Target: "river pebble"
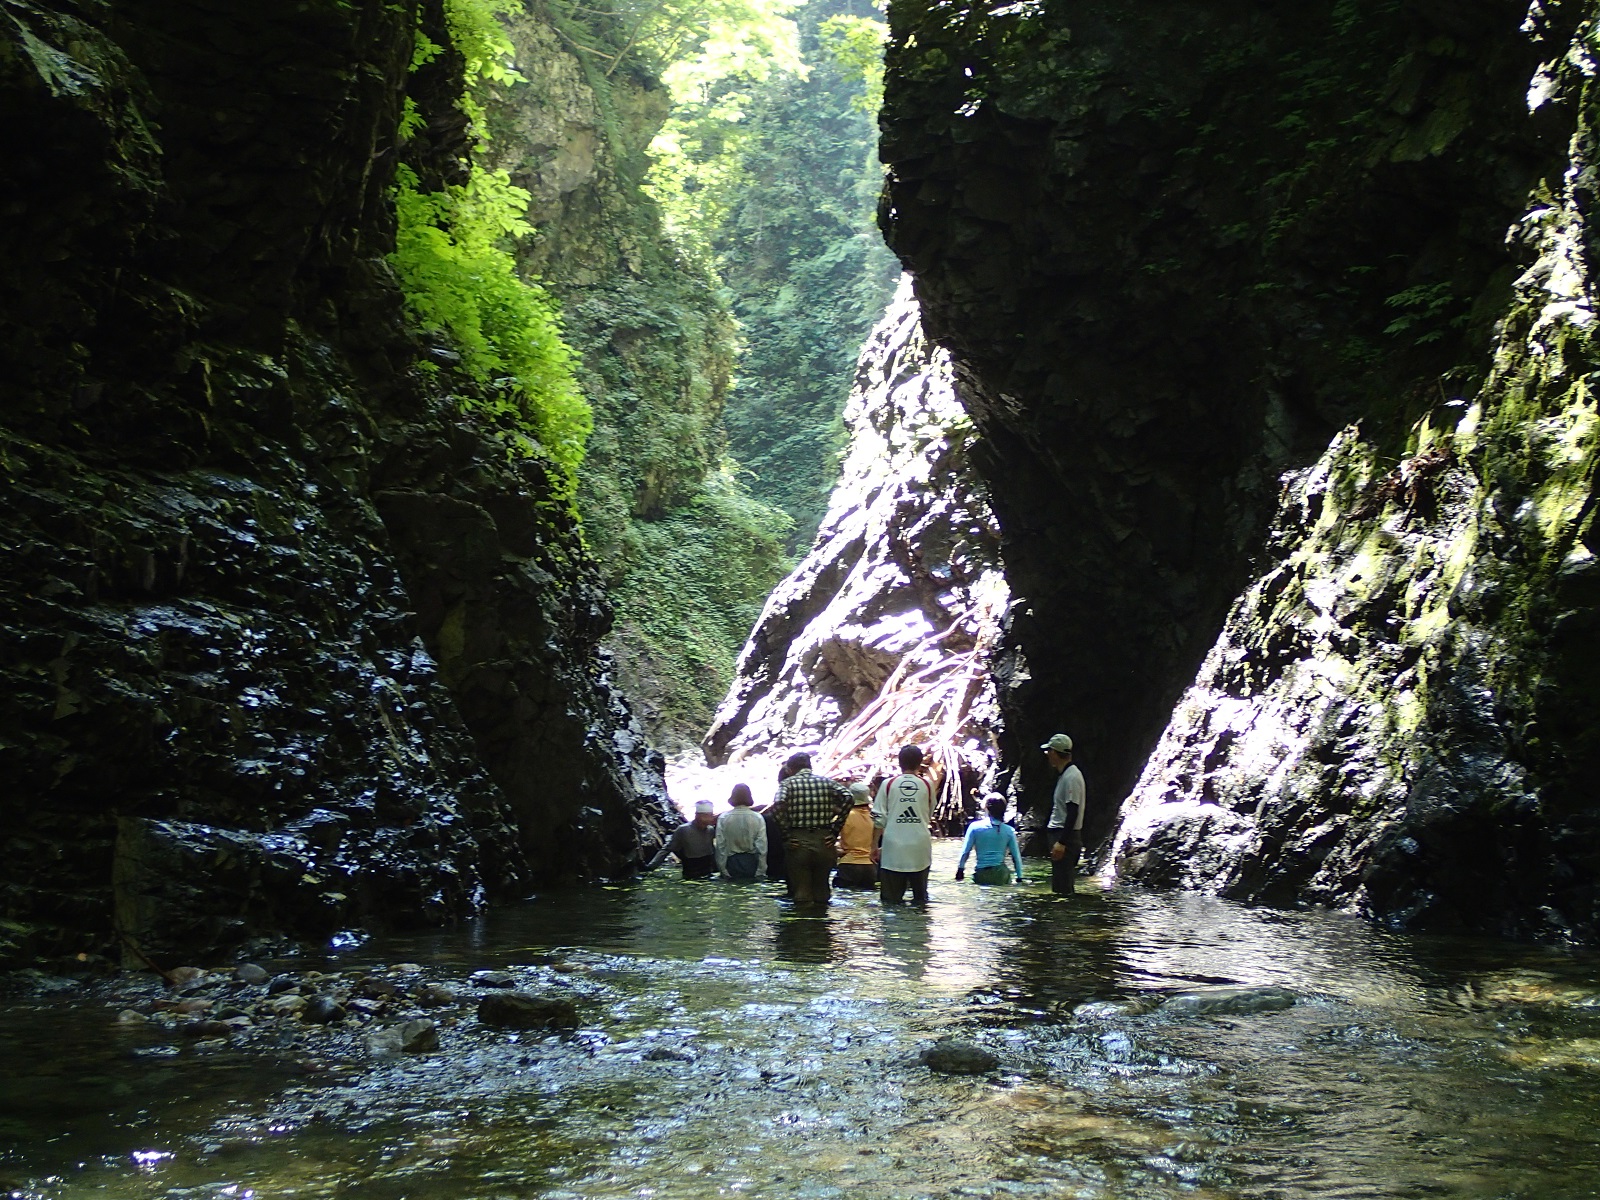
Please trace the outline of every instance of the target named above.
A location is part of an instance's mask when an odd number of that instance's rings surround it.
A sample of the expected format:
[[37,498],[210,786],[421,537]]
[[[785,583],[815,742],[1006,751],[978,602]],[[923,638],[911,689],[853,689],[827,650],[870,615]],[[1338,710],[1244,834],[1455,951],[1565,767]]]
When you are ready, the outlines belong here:
[[347,1014],[344,1006],[331,996],[319,993],[308,1001],[302,1015],[304,1021],[316,1024],[329,1024],[345,1020]]

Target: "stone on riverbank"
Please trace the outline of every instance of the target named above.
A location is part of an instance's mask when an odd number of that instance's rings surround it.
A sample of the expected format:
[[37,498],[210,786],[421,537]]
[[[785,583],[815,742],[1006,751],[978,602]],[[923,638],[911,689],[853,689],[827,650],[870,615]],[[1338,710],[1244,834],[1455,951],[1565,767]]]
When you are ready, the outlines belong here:
[[514,988],[516,982],[513,976],[505,972],[486,970],[480,970],[472,975],[468,981],[471,986],[489,988]]
[[1174,995],[1160,1005],[1161,1011],[1185,1015],[1241,1015],[1284,1010],[1296,1004],[1296,995],[1280,987],[1269,986],[1254,988],[1215,988]]
[[996,1068],[1000,1060],[995,1054],[974,1044],[946,1038],[940,1040],[922,1052],[918,1059],[931,1070],[941,1074],[964,1075],[984,1074]]
[[497,1028],[526,1029],[544,1028],[571,1029],[579,1026],[579,1015],[575,1005],[566,999],[540,997],[520,992],[494,992],[481,997],[476,1015],[482,1024]]
[[236,967],[233,973],[235,979],[247,985],[256,985],[269,981],[269,973],[259,965],[251,963],[245,963]]

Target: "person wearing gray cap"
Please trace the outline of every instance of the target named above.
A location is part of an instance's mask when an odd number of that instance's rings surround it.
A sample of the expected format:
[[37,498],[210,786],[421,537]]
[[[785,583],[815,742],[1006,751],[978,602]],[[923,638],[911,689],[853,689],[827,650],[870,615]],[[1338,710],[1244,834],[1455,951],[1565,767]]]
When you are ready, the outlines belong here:
[[1074,895],[1074,881],[1082,845],[1082,832],[1085,804],[1085,784],[1080,770],[1072,761],[1073,742],[1065,733],[1055,733],[1041,746],[1052,769],[1058,772],[1049,824],[1050,856],[1052,863],[1052,891],[1059,895]]

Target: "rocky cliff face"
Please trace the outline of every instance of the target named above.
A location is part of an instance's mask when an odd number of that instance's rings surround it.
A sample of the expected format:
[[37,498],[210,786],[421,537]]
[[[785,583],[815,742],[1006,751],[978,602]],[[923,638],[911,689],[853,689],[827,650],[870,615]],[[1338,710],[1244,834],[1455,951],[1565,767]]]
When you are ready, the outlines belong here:
[[413,89],[446,172],[461,135],[435,69],[407,76],[417,22],[445,37],[436,7],[308,5],[287,9],[61,2],[12,4],[0,48],[0,87],[10,114],[1,269],[12,308],[0,346],[7,386],[0,415],[0,481],[7,508],[0,610],[6,640],[0,750],[8,879],[1,904],[7,955],[207,953],[259,934],[322,938],[340,929],[457,917],[536,881],[622,870],[639,833],[661,819],[660,776],[594,656],[609,619],[569,517],[537,460],[509,464],[490,432],[463,421],[440,378],[415,369],[421,347],[403,335],[399,296],[383,259],[393,234],[388,195],[401,101]]
[[703,746],[712,765],[776,756],[801,748],[817,750],[819,770],[877,771],[905,741],[943,747],[947,805],[959,814],[964,799],[992,767],[999,713],[986,665],[996,646],[1008,595],[998,559],[998,530],[969,460],[972,427],[955,394],[947,355],[925,339],[908,279],[862,350],[845,418],[850,441],[840,480],[808,556],[772,594],[740,657],[736,679]]
[[[1091,791],[1090,840],[1110,834],[1122,796],[1139,787],[1117,854],[1126,876],[1264,899],[1357,905],[1398,925],[1451,926],[1545,936],[1595,937],[1596,810],[1580,780],[1591,777],[1593,598],[1584,590],[1592,470],[1588,275],[1590,4],[1319,3],[1277,12],[1242,3],[1123,5],[1085,1],[1061,6],[895,4],[883,147],[892,172],[883,212],[890,241],[915,275],[931,335],[948,347],[983,439],[973,458],[989,479],[1017,604],[1015,671],[1002,682],[1026,782],[1035,736],[1064,727],[1078,740]],[[1140,780],[1146,757],[1196,668],[1202,671]]]

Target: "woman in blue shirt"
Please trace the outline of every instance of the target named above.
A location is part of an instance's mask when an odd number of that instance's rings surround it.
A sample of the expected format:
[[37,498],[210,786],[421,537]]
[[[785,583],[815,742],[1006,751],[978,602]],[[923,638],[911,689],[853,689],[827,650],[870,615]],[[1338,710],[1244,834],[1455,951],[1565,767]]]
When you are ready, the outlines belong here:
[[1004,821],[1006,802],[1005,797],[992,792],[986,801],[988,816],[974,820],[968,827],[955,878],[959,881],[965,877],[965,865],[969,855],[976,853],[976,865],[973,878],[977,884],[1009,884],[1013,876],[1006,866],[1007,855],[1014,865],[1016,882],[1022,883],[1023,875],[1016,830]]

